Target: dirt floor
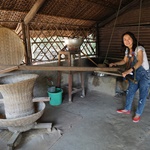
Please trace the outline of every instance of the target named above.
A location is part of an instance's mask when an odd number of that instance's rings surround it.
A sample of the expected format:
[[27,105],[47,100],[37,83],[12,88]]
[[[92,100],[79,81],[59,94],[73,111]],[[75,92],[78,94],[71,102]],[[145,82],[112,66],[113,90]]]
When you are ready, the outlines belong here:
[[[148,98],[143,114],[139,123],[133,123],[132,120],[136,107],[137,103],[137,99],[134,100],[132,112],[130,115],[120,114],[116,113],[116,109],[123,108],[125,101],[125,97],[121,95],[120,97],[115,97],[104,94],[95,91],[91,91],[87,93],[85,98],[81,98],[79,94],[75,94],[73,98],[73,103],[69,103],[66,94],[63,98],[63,103],[58,106],[52,106],[46,101],[46,108],[43,115],[38,122],[47,123],[52,123],[52,130],[43,129],[37,130],[30,130],[26,132],[22,133],[22,137],[18,143],[16,143],[15,150],[130,150],[150,150],[150,108],[150,101]],[[7,142],[12,134],[9,130],[1,130],[0,135],[0,150],[3,150],[7,149]]]

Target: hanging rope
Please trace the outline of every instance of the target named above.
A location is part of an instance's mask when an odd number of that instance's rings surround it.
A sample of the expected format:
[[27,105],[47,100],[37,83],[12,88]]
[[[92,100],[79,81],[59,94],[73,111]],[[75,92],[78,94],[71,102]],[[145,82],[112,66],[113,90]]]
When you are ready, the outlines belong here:
[[[137,42],[139,41],[140,30],[141,20],[141,14],[142,4],[142,0],[140,0],[140,4],[139,13],[139,18],[138,25],[138,29]],[[137,45],[138,47],[138,42]]]
[[[139,37],[140,33],[140,29],[141,19],[141,14],[142,4],[142,0],[140,0],[140,4],[139,13],[139,18],[138,25],[138,29],[137,42],[137,47],[138,45]],[[133,74],[134,72],[134,80],[136,80],[136,71],[134,70]]]
[[105,58],[103,63],[107,63],[106,58],[107,58],[110,47],[110,46],[112,39],[114,31],[116,24],[119,13],[122,2],[122,0],[120,0],[120,2],[117,12],[116,17],[113,28],[109,42],[106,53]]

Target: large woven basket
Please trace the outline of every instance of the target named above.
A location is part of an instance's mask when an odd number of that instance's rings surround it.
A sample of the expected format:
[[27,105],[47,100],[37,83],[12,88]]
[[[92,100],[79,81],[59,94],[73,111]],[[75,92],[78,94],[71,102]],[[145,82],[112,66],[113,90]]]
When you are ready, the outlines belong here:
[[38,76],[37,74],[20,74],[18,75],[12,75],[1,77],[0,78],[0,91],[3,97],[3,101],[5,108],[5,114],[7,119],[19,118],[22,117],[30,115],[34,113],[34,109],[32,100],[33,98],[33,89],[35,81]]
[[[14,132],[17,131],[21,132],[29,130],[33,127],[35,122],[41,117],[44,111],[45,107],[45,103],[43,102],[34,102],[33,105],[34,103],[34,107],[35,113],[27,116],[18,118],[10,119],[5,119],[7,118],[0,119],[0,127],[8,127],[9,130]],[[2,116],[6,116],[5,115],[4,109],[1,109],[0,111],[0,115]]]
[[20,65],[24,58],[25,48],[25,47],[22,41],[16,33],[9,29],[8,28],[0,27],[0,65]]

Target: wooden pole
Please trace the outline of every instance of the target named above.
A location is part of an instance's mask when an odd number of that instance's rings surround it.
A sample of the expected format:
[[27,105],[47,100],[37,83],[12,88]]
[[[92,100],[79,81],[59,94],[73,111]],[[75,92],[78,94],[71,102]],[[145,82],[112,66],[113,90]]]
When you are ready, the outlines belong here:
[[94,64],[98,67],[99,67],[98,64],[97,64],[89,57],[83,52],[81,51],[82,54],[86,57]]
[[27,51],[26,49],[27,53],[27,60],[26,58],[27,62],[27,65],[31,65],[32,63],[32,56],[31,49],[30,40],[30,36],[29,25],[25,25],[25,31],[26,41],[26,45]]
[[20,65],[19,68],[19,70],[39,70],[43,71],[41,70],[48,71],[72,71],[81,72],[96,71],[106,71],[113,72],[117,72],[119,68],[115,68],[109,67],[111,68],[107,67],[103,68],[95,67],[83,67],[85,66],[81,67],[67,66],[48,66],[44,65],[46,66],[42,65],[44,66],[40,65],[31,65],[33,66],[29,65],[27,66],[25,65]]
[[27,24],[34,18],[37,12],[44,2],[46,0],[37,0],[33,7],[31,9],[25,17],[24,19],[24,23]]

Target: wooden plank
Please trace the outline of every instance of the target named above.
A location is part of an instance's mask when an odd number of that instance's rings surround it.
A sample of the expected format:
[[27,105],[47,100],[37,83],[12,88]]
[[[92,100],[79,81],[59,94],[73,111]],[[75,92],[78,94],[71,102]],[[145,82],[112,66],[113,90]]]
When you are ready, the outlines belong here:
[[96,71],[105,71],[114,72],[118,71],[119,68],[105,67],[106,68],[92,67],[72,67],[56,66],[52,67],[54,66],[45,66],[37,65],[31,66],[27,66],[21,65],[23,66],[19,66],[19,70],[33,70],[31,71],[35,70],[38,71],[36,70],[51,71],[72,71],[81,72]]
[[9,150],[13,150],[14,149],[14,145],[17,140],[19,137],[20,135],[21,137],[21,132],[14,132],[12,136],[9,140],[7,144]]
[[6,66],[2,65],[4,66],[0,66],[0,74],[6,73],[9,72],[16,70],[18,70],[18,66]]
[[48,97],[36,97],[35,99],[34,97],[32,101],[35,102],[45,102],[50,100],[50,98]]
[[31,129],[51,129],[52,127],[52,123],[39,123],[35,124],[35,126]]
[[118,73],[107,72],[105,71],[106,72],[100,71],[93,71],[96,73],[102,73],[103,74],[115,76],[122,77],[122,75]]
[[[34,97],[32,101],[35,102],[47,102],[51,99],[48,97],[36,97],[35,99]],[[3,103],[3,99],[0,99],[0,104]]]

